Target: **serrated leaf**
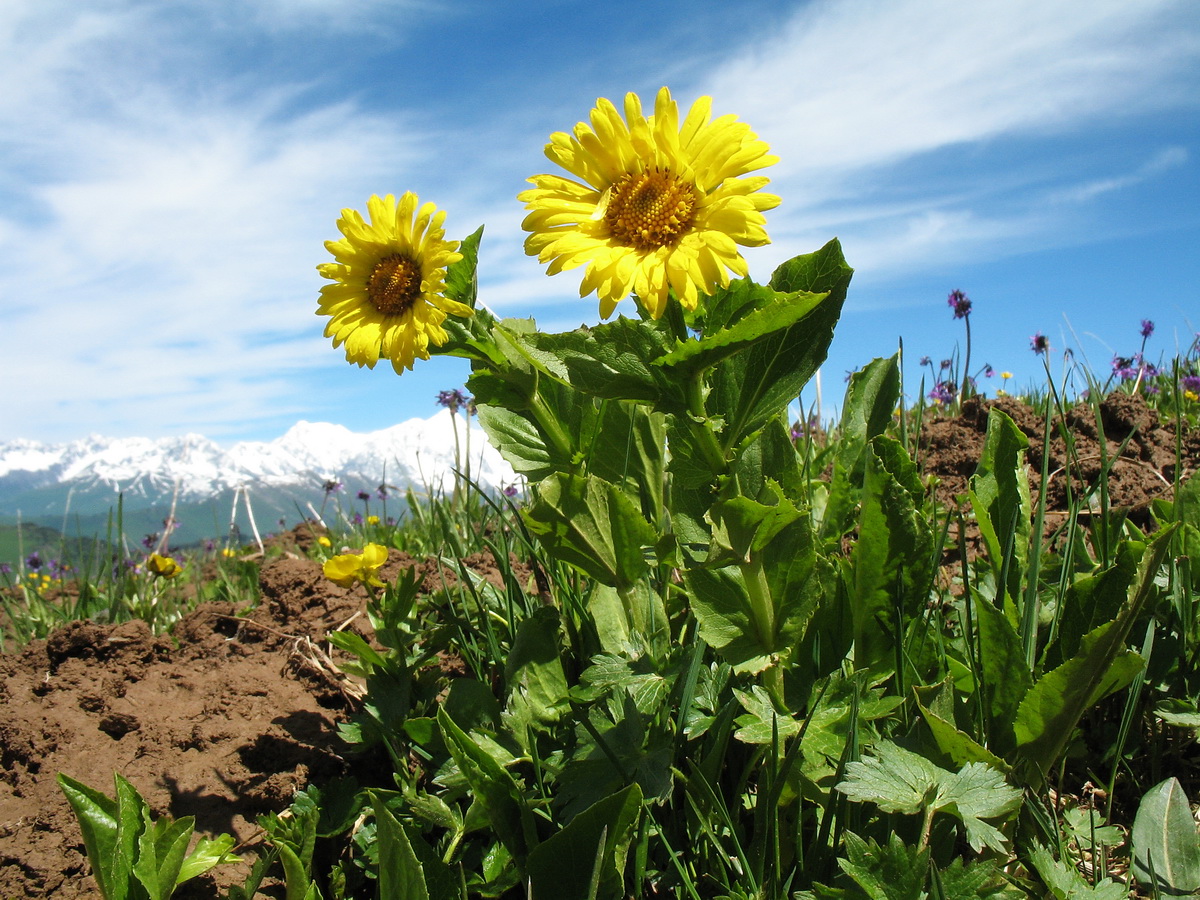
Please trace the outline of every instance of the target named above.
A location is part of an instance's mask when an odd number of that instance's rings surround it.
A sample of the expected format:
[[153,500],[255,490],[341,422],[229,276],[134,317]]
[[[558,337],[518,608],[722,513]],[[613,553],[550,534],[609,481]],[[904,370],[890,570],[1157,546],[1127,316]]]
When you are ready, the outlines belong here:
[[941,776],[950,774],[923,757],[884,740],[875,750],[875,755],[847,763],[845,780],[836,785],[836,789],[855,801],[874,803],[886,812],[912,814],[921,811],[936,796]]
[[966,828],[969,843],[977,852],[986,846],[1002,854],[1007,852],[1007,841],[997,828],[982,820],[1006,816],[1017,809],[1021,800],[1021,792],[1006,783],[1003,776],[985,763],[969,763],[957,773],[942,778],[934,804],[937,809],[951,812],[961,820]]
[[756,685],[748,692],[734,688],[733,693],[747,713],[736,720],[740,727],[735,735],[737,739],[749,744],[771,744],[776,737],[781,741],[800,732],[803,725],[789,714],[781,714],[776,710],[773,702],[762,687]]
[[557,473],[538,483],[531,500],[522,512],[528,527],[557,558],[573,564],[600,582],[628,591],[648,569],[644,548],[653,546],[658,536],[656,530],[618,487],[595,476],[580,476]]
[[866,842],[850,831],[845,835],[847,859],[839,859],[837,864],[874,900],[923,900],[927,895],[924,888],[929,872],[929,848],[907,847],[895,832],[890,835],[887,844],[879,845],[873,840]]

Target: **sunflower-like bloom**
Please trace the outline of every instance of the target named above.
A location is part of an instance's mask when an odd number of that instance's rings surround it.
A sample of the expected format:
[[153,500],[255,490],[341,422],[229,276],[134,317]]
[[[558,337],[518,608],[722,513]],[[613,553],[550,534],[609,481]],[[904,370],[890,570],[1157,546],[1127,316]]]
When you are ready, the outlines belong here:
[[656,97],[654,115],[643,116],[640,98],[633,93],[626,94],[623,119],[610,100],[599,98],[588,123],[578,123],[572,135],[555,132],[545,150],[547,157],[576,178],[541,174],[528,179],[535,187],[518,195],[530,211],[523,222],[526,252],[548,265],[548,275],[587,264],[579,295],[597,292],[602,317],[609,317],[620,300],[634,291],[654,319],[663,314],[671,287],[686,309],[697,308],[700,289],[709,294],[729,283],[730,271],[744,277],[748,268],[737,247],[769,244],[763,211],[779,205],[779,197],[759,192],[770,180],[761,176],[741,177],[778,161],[747,125],[731,114],[711,119],[711,97],[699,97],[680,126],[677,106],[664,86]]
[[462,258],[456,251],[459,243],[443,240],[445,211],[438,211],[432,202],[418,206],[418,196],[408,191],[397,202],[393,195],[371,197],[367,204],[369,224],[356,209],[344,209],[336,225],[344,238],[324,243],[337,262],[318,265],[320,275],[335,282],[321,287],[318,314],[332,317],[325,329],[325,337],[332,337],[335,349],[344,343],[347,361],[372,368],[381,357],[390,360],[397,373],[412,368],[415,358],[429,359],[429,347],[445,344],[449,338],[442,325],[447,315],[470,316],[472,308],[444,296],[446,267]]
[[360,553],[354,553],[335,555],[323,564],[323,573],[325,577],[342,587],[349,588],[358,582],[373,587],[381,587],[385,584],[378,578],[377,571],[386,563],[388,556],[387,548],[382,545],[368,542]]

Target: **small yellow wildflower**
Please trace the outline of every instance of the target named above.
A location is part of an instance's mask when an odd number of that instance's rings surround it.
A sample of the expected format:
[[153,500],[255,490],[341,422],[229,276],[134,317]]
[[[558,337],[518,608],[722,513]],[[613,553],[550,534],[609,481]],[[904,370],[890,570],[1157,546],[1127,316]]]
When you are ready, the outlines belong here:
[[1008,380],[1014,377],[1012,372],[1008,371],[1004,371],[1000,373],[1003,380]]
[[331,547],[332,544],[330,539],[326,535],[322,535],[318,537],[317,541],[320,546],[327,548]]
[[344,588],[350,588],[357,582],[374,587],[381,587],[385,584],[377,576],[378,569],[387,561],[388,552],[386,547],[375,543],[368,543],[359,554],[352,553],[336,555],[324,563],[323,570],[325,577]]
[[375,515],[369,515],[366,520],[367,524],[373,526],[377,525],[381,522],[379,516]]
[[1189,401],[1194,402],[1200,399],[1200,394],[1197,394],[1197,392],[1190,390],[1184,390],[1184,398]]
[[162,556],[156,553],[152,553],[146,562],[146,568],[152,574],[158,577],[172,578],[176,577],[182,573],[183,569],[174,559],[168,556]]

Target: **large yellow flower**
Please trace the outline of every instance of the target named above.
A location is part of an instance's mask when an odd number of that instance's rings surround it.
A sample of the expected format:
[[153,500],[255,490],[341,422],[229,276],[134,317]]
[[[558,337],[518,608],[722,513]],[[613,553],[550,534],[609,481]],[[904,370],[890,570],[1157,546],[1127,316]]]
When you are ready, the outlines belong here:
[[731,114],[711,119],[711,97],[698,98],[680,127],[678,109],[665,86],[656,97],[654,115],[644,116],[637,94],[626,94],[623,119],[610,100],[599,98],[588,123],[579,123],[572,134],[554,133],[545,151],[548,158],[578,179],[542,174],[528,180],[536,186],[518,195],[530,211],[524,221],[526,251],[548,265],[548,275],[587,264],[579,295],[599,294],[601,316],[608,318],[619,301],[634,291],[654,319],[662,315],[671,287],[684,307],[696,309],[700,290],[710,294],[729,283],[729,271],[746,276],[747,266],[737,247],[769,244],[763,211],[779,205],[779,197],[759,192],[770,180],[763,176],[740,177],[778,161],[747,125]]
[[444,296],[446,266],[462,258],[456,242],[443,240],[445,211],[438,211],[432,202],[418,206],[418,196],[408,191],[397,202],[393,195],[371,197],[367,204],[369,224],[356,209],[344,209],[336,225],[344,238],[324,244],[337,261],[318,265],[319,274],[335,283],[322,286],[318,314],[332,316],[324,331],[336,348],[344,343],[347,361],[372,368],[381,357],[391,360],[396,371],[411,370],[415,358],[429,359],[429,347],[445,344],[449,338],[442,325],[447,315],[470,316],[473,309]]

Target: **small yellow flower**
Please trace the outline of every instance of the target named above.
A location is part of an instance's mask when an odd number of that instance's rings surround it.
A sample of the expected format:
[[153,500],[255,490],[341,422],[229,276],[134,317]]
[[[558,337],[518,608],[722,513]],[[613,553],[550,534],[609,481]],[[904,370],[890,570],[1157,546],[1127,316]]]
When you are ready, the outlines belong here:
[[1200,399],[1200,394],[1197,394],[1197,392],[1190,390],[1184,390],[1184,398],[1189,401],[1194,402]]
[[664,86],[656,97],[653,115],[644,115],[638,95],[626,94],[623,117],[611,101],[599,98],[588,123],[577,123],[573,134],[553,133],[545,155],[575,178],[546,173],[528,179],[535,187],[518,195],[529,211],[521,227],[530,233],[525,242],[526,253],[548,264],[547,275],[586,265],[579,295],[598,294],[601,317],[608,318],[619,301],[634,292],[654,319],[663,315],[671,289],[685,308],[697,309],[700,291],[710,294],[729,284],[729,271],[744,277],[749,268],[737,247],[769,244],[763,212],[780,204],[780,197],[760,192],[770,179],[743,175],[776,163],[766,144],[733,114],[711,119],[711,97],[700,97],[680,124],[678,106]]
[[1008,371],[1004,371],[1000,373],[1003,380],[1008,380],[1014,377],[1012,372]]
[[367,543],[360,554],[353,553],[336,555],[324,563],[323,570],[325,577],[342,587],[350,588],[357,582],[374,587],[381,587],[385,585],[377,576],[378,569],[387,561],[388,554],[387,547],[374,543]]
[[357,210],[344,209],[337,225],[344,238],[324,244],[337,261],[318,265],[321,276],[334,282],[321,287],[318,314],[330,316],[324,335],[332,338],[335,349],[345,343],[346,359],[353,364],[373,368],[380,358],[390,359],[397,373],[412,369],[415,358],[429,359],[429,346],[441,346],[450,339],[442,324],[448,315],[464,317],[474,314],[472,308],[444,296],[446,267],[462,258],[456,242],[443,240],[445,211],[438,211],[432,202],[418,207],[418,196],[408,191],[397,201],[393,195],[371,197],[367,203],[369,224]]
[[174,578],[181,574],[183,570],[181,566],[172,558],[168,556],[162,556],[156,553],[152,553],[146,562],[146,567],[149,572],[157,577]]
[[326,535],[322,535],[318,537],[317,542],[320,546],[327,548],[331,547],[332,544],[330,539]]
[[381,522],[379,516],[375,515],[369,515],[366,520],[367,524],[373,526],[377,525]]
[[228,547],[224,547],[221,552],[223,557],[230,558],[236,556],[236,551]]

